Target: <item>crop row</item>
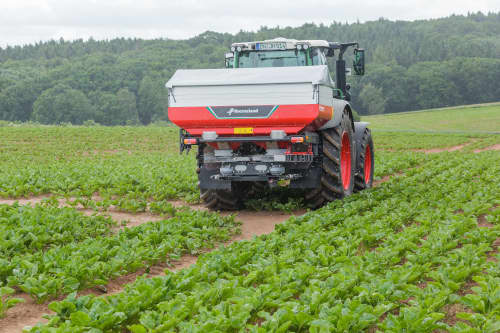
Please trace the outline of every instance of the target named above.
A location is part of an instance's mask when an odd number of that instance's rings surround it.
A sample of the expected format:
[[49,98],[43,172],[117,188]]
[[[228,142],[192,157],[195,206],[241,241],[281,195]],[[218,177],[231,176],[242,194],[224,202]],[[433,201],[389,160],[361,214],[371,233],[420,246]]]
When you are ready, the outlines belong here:
[[390,151],[406,153],[410,150],[414,151],[438,148],[450,148],[455,146],[464,145],[459,151],[468,153],[478,149],[486,148],[494,145],[500,142],[498,135],[476,134],[433,133],[410,132],[386,132],[374,131],[374,139],[376,146],[377,153],[384,151]]
[[[55,160],[64,161],[99,160],[117,155],[125,156],[129,155],[156,153],[160,152],[164,154],[177,153],[178,149],[178,128],[174,126],[160,127],[89,127],[21,126],[19,127],[0,127],[0,135],[2,139],[2,150],[0,156],[2,163],[12,166],[24,166],[28,163],[39,164],[52,164]],[[397,131],[373,131],[374,139],[377,149],[388,149],[400,151],[406,151],[410,149],[422,149],[450,147],[473,141],[498,143],[498,138],[494,135],[471,133],[448,133],[409,131],[405,132]]]
[[[44,243],[48,248],[38,250],[19,252],[1,259],[0,283],[21,289],[41,301],[57,296],[97,285],[105,285],[109,279],[160,263],[167,263],[185,253],[196,254],[202,249],[213,247],[217,242],[226,241],[238,231],[238,222],[232,217],[221,217],[214,213],[193,211],[188,209],[178,209],[173,211],[173,216],[162,221],[146,223],[136,227],[123,229],[113,234],[90,234],[94,226],[89,226],[89,238],[75,238],[69,243],[65,237],[61,243],[53,240]],[[57,231],[59,220],[53,227],[49,221],[44,221],[47,228]],[[47,207],[50,212],[58,211],[67,212],[69,208],[59,208]],[[25,233],[25,229],[13,228],[11,232],[16,238],[16,232]],[[44,211],[42,207],[35,207],[36,212],[41,212],[42,218]],[[100,217],[91,217],[88,221],[99,221]],[[69,233],[73,222],[68,219]],[[65,230],[59,235],[65,235]],[[12,213],[17,214],[15,208]]]
[[[0,196],[15,197],[49,193],[67,198],[67,203],[73,205],[80,204],[87,208],[106,210],[109,206],[115,206],[122,210],[132,212],[145,211],[150,203],[180,198],[195,203],[199,198],[195,168],[194,154],[187,156],[152,154],[151,155],[138,157],[133,156],[105,159],[98,161],[57,162],[49,165],[31,166],[16,170],[12,169],[0,174]],[[376,154],[376,178],[380,177],[413,167],[434,157],[425,154],[381,152]],[[291,210],[303,207],[303,193],[291,194],[289,190],[281,191],[270,191],[265,194],[259,193],[259,199],[264,194],[268,200],[247,200],[247,209],[276,209]],[[92,197],[95,193],[99,193],[99,198]]]
[[14,255],[19,255],[42,250],[53,245],[62,245],[83,240],[87,238],[108,235],[116,224],[112,219],[101,216],[86,216],[72,208],[58,208],[54,207],[37,205],[35,207],[15,205],[0,205],[0,266],[5,267],[4,260]]
[[[172,127],[144,129],[117,128],[113,129],[51,127],[42,129],[34,127],[21,127],[19,128],[0,128],[5,139],[0,156],[0,198],[17,198],[48,194],[66,198],[74,204],[82,203],[85,207],[104,209],[112,205],[126,211],[134,212],[147,210],[148,202],[178,199],[196,203],[199,199],[195,169],[195,154],[179,156],[175,150],[176,132]],[[394,153],[380,151],[376,153],[376,177],[379,178],[415,165],[429,158],[421,154],[406,153],[399,156]],[[422,142],[413,135],[409,134],[396,135],[391,132],[391,138],[382,133],[375,134],[376,146],[397,145],[401,141]],[[294,209],[305,205],[299,199],[304,195],[298,195],[296,201],[289,203],[286,197],[272,194],[267,202],[272,202],[268,208]],[[444,139],[437,140],[429,136],[427,144],[441,144]],[[257,202],[249,202],[248,208],[263,209]],[[131,138],[138,143],[132,145]],[[460,137],[462,141],[469,137]],[[100,195],[97,200],[95,194]]]
[[374,131],[374,140],[378,149],[385,149],[403,152],[413,149],[419,149],[442,148],[455,146],[469,142],[474,138],[482,137],[488,137],[487,135],[475,134],[461,134],[439,133],[423,133],[419,132],[415,133],[410,131],[406,132],[395,131],[391,132],[390,131],[384,132]]
[[0,127],[0,137],[2,137],[2,148],[0,155],[2,163],[11,166],[23,167],[27,164],[51,164],[55,161],[72,161],[93,159],[98,160],[118,154],[141,154],[154,152],[173,153],[178,152],[178,128],[173,126],[165,127],[80,127],[44,126],[19,126],[17,127]]
[[176,155],[155,153],[145,156],[119,156],[96,161],[92,159],[67,162],[57,162],[42,165],[32,164],[20,169],[7,169],[0,174],[0,196],[13,198],[50,193],[63,196],[91,198],[96,191],[104,198],[111,198],[111,196],[125,196],[130,199],[151,199],[159,202],[164,199],[183,198],[190,200],[196,192],[196,175],[194,171],[194,157],[186,158]]
[[[477,228],[476,217],[489,211],[498,200],[500,169],[495,154],[467,155],[458,154],[441,159],[434,158],[417,169],[409,170],[406,176],[389,182],[374,190],[366,191],[299,218],[293,218],[278,227],[274,233],[246,242],[240,242],[201,257],[196,265],[188,269],[153,279],[141,278],[123,292],[109,297],[72,296],[61,302],[52,303],[50,307],[57,313],[47,325],[33,328],[31,332],[86,331],[92,328],[104,331],[117,331],[127,328],[134,332],[156,332],[173,330],[194,332],[247,330],[252,332],[277,331],[315,332],[330,331],[359,331],[376,325],[388,331],[431,331],[437,328],[451,329],[442,319],[441,306],[452,301],[451,295],[484,266],[490,246],[500,234],[499,224],[491,228]],[[487,320],[478,329],[489,328]],[[428,283],[421,289],[419,283]]]

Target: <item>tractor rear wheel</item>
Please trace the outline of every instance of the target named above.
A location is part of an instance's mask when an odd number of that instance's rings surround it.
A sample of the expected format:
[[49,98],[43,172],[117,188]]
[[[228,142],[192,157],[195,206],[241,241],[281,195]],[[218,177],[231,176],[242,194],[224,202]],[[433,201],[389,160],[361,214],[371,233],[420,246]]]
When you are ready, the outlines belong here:
[[248,186],[244,186],[247,184],[233,182],[231,185],[231,190],[208,190],[200,189],[200,197],[207,208],[213,210],[236,210],[241,207],[242,201],[246,194],[248,190]]
[[358,172],[355,177],[355,182],[354,189],[355,193],[364,189],[371,188],[373,183],[374,161],[374,151],[373,142],[370,129],[366,128],[364,131],[361,141],[360,147],[361,149],[358,156],[357,167]]
[[333,128],[327,129],[321,132],[323,151],[321,186],[306,194],[306,200],[311,208],[318,208],[329,202],[352,194],[354,189],[355,161],[356,156],[352,123],[347,110],[344,110],[340,124]]
[[255,195],[261,194],[266,191],[269,187],[267,183],[268,182],[259,181],[258,181],[250,183],[252,184],[251,189],[251,193]]

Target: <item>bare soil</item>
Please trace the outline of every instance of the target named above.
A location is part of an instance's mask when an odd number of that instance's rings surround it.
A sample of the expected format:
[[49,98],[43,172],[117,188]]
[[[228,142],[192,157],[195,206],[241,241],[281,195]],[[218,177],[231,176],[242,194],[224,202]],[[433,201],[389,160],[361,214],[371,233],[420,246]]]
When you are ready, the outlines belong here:
[[500,237],[499,237],[493,242],[492,247],[492,251],[487,252],[488,258],[487,256],[487,261],[494,262],[498,262],[498,260],[496,257],[497,253],[498,254],[500,246]]
[[373,187],[379,186],[381,184],[386,182],[390,180],[391,176],[387,175],[388,176],[384,176],[382,179],[376,180],[373,181]]
[[387,175],[382,178],[378,180],[374,180],[373,183],[373,187],[376,187],[388,181],[393,177],[398,177],[404,174],[404,172],[398,172],[396,173],[391,175]]
[[479,228],[480,227],[485,227],[490,228],[495,226],[486,219],[486,214],[481,214],[477,219]]
[[305,213],[305,210],[301,210],[290,214],[275,211],[273,212],[262,211],[258,212],[254,211],[239,211],[235,218],[243,223],[241,227],[242,233],[236,236],[233,241],[243,240],[247,240],[259,235],[268,234],[274,231],[275,226],[285,221],[293,215],[301,215]]
[[120,153],[128,153],[128,155],[132,155],[132,151],[131,150],[115,149],[113,150],[101,150],[85,151],[81,153],[83,157],[84,156],[88,156],[107,155],[114,155]]
[[491,150],[499,151],[500,149],[500,144],[495,144],[495,145],[484,148],[474,150],[474,153],[479,153],[485,151],[493,151]]
[[423,152],[428,154],[446,152],[452,152],[456,151],[461,150],[465,147],[472,143],[473,142],[468,142],[470,143],[467,143],[455,146],[443,148],[439,148],[423,149],[417,149],[413,151],[419,152]]
[[5,199],[1,199],[0,197],[0,204],[6,204],[11,205],[17,202],[21,205],[26,205],[30,204],[33,205],[41,203],[43,200],[48,199],[52,196],[48,195],[39,195],[41,196],[36,196],[28,198],[10,199],[11,198]]
[[[97,212],[94,210],[85,208],[80,205],[75,208],[85,215],[90,216],[96,214],[104,216],[108,216],[118,223],[117,230],[127,227],[134,227],[149,222],[154,222],[164,220],[169,217],[165,217],[147,212],[130,213],[119,211],[114,207],[110,207],[107,211],[101,212],[102,211]],[[11,199],[0,199],[0,204],[7,204],[11,205],[17,202],[21,205],[34,205],[39,204],[44,200],[50,198],[50,195],[43,195],[29,198]],[[59,199],[59,207],[71,207],[66,203],[65,199]],[[94,201],[98,197],[93,197]]]
[[5,318],[0,319],[0,332],[22,332],[22,329],[27,326],[33,326],[40,322],[43,323],[48,321],[42,317],[43,314],[52,312],[48,308],[49,303],[37,304],[28,294],[16,294],[15,297],[25,299],[25,303],[21,303],[8,310]]
[[454,326],[457,322],[461,321],[466,323],[470,325],[471,324],[467,321],[463,320],[456,317],[457,313],[464,312],[472,313],[473,311],[467,307],[459,303],[455,303],[457,304],[451,304],[445,305],[442,309],[442,310],[445,314],[445,319],[444,317],[442,321],[451,326]]
[[[147,212],[135,213],[130,213],[113,211],[109,211],[100,215],[106,215],[111,217],[115,221],[119,222],[119,229],[126,227],[131,228],[146,223],[151,222],[155,222],[167,219],[169,217],[165,217],[158,215],[152,214]],[[126,225],[121,226],[122,222]],[[94,211],[90,210],[90,212],[95,213]]]
[[470,279],[466,281],[457,292],[458,295],[463,296],[467,295],[468,294],[472,294],[473,292],[472,287],[478,286],[478,283]]

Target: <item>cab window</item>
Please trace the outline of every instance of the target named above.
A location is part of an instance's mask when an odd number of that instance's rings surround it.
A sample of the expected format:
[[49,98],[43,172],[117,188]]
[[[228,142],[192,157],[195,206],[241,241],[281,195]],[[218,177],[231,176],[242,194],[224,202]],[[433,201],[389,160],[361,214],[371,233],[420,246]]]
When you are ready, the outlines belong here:
[[325,65],[327,64],[326,57],[321,49],[317,48],[315,48],[311,50],[312,62],[313,65]]
[[281,50],[277,51],[248,51],[239,53],[238,58],[238,64],[240,68],[269,67],[278,67],[301,66],[306,66],[306,53],[302,50]]

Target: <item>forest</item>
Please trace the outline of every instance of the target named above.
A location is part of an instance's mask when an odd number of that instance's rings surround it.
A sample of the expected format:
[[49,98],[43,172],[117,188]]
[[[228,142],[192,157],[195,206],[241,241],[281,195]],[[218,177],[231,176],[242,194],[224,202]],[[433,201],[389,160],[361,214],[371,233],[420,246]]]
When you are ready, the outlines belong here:
[[187,40],[121,38],[109,40],[55,40],[28,45],[0,47],[0,120],[15,122],[36,122],[44,124],[68,124],[137,125],[168,120],[167,93],[164,85],[177,68],[219,68],[224,66],[224,56],[233,42],[260,40],[278,37],[301,39],[322,39],[341,42],[356,41],[366,50],[367,62],[366,75],[362,77],[349,76],[353,107],[360,114],[389,113],[458,105],[500,101],[500,13],[478,13],[455,15],[439,19],[410,21],[392,21],[385,19],[362,23],[346,23],[334,22],[329,25],[308,23],[298,27],[261,27],[257,32],[221,33],[208,31]]

